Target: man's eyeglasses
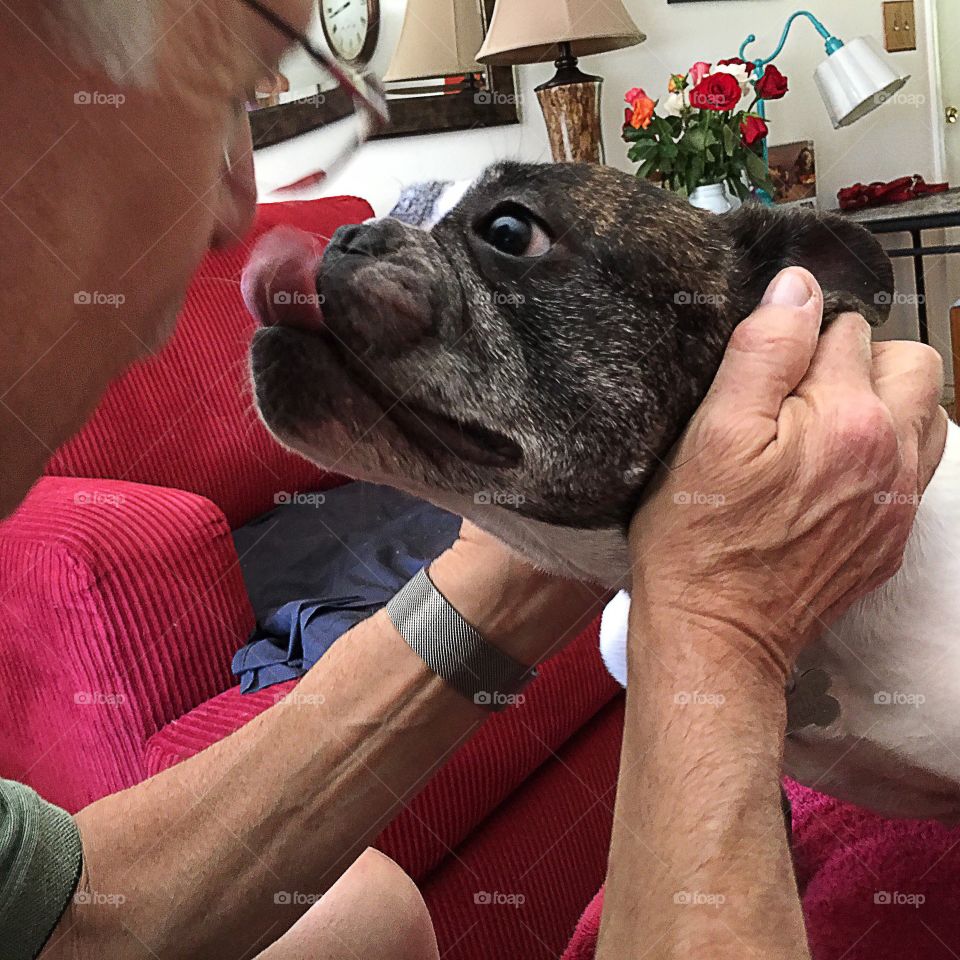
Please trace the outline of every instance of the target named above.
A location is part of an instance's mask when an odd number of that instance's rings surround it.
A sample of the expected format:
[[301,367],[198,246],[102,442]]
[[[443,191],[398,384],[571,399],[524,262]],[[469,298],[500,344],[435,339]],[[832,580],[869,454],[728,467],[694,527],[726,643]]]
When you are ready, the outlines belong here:
[[298,188],[327,180],[341,168],[368,138],[388,125],[389,113],[384,93],[375,77],[361,75],[320,50],[312,41],[259,0],[241,0],[301,49],[304,56],[287,58],[300,76],[283,79],[283,86],[289,85],[294,92],[283,98],[286,104],[299,104],[299,110],[316,111],[319,127],[297,137],[297,150],[283,150],[282,162],[271,147],[258,151],[256,159],[259,184],[262,194]]

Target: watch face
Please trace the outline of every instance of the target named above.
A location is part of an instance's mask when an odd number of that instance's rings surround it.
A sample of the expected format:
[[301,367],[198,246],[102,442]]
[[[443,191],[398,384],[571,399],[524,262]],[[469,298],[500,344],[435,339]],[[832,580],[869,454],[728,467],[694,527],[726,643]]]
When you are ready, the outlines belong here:
[[329,44],[336,55],[346,61],[356,61],[364,51],[371,29],[369,6],[367,0],[321,0],[321,11],[325,33]]

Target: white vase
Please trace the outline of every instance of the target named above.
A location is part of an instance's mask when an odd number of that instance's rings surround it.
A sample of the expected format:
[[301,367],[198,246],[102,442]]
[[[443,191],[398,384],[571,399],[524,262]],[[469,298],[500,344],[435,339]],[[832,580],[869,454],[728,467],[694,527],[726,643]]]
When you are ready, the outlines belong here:
[[725,214],[734,209],[734,205],[723,183],[699,186],[689,197],[690,204],[700,209],[719,214]]

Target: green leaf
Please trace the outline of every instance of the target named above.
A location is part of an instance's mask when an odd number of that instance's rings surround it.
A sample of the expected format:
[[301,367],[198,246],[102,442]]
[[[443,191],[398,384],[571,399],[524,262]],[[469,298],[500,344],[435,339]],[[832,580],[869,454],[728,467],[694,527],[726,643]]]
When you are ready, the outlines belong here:
[[691,152],[702,153],[706,145],[706,130],[700,126],[691,126],[688,130],[685,140],[688,144]]
[[657,169],[657,162],[655,158],[651,158],[640,165],[636,172],[636,177],[643,179],[647,177]]
[[731,158],[734,156],[737,144],[737,139],[731,127],[724,125],[723,130],[723,143],[726,155]]
[[643,140],[633,145],[628,152],[628,158],[634,162],[640,162],[649,158],[659,152],[660,146],[656,141],[650,140]]
[[745,162],[747,173],[754,182],[769,180],[769,172],[768,167],[763,158],[753,151],[749,149],[745,151]]
[[660,151],[662,156],[673,159],[677,157],[679,150],[676,144],[671,141],[663,141],[660,145]]

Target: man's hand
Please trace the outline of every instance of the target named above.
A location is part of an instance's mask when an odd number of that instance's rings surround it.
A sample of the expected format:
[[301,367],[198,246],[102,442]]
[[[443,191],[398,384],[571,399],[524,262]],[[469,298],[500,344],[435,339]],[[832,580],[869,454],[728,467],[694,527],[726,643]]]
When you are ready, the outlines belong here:
[[946,434],[946,415],[938,405],[943,387],[941,358],[931,348],[909,342],[872,345],[869,327],[860,316],[842,315],[820,336],[823,295],[810,273],[795,267],[780,274],[760,309],[736,329],[710,393],[676,449],[655,493],[639,512],[632,531],[635,612],[647,625],[687,623],[725,636],[738,655],[753,656],[783,682],[800,647],[899,568],[920,497],[941,458]]
[[653,960],[700,956],[807,960],[809,953],[779,802],[786,673],[804,641],[898,568],[918,502],[942,455],[947,423],[937,405],[942,384],[940,359],[926,347],[909,344],[872,345],[863,319],[844,315],[821,336],[822,295],[810,273],[791,268],[776,280],[762,307],[735,331],[715,383],[633,526],[634,585],[629,643],[631,671],[617,807],[598,959],[644,955]]

